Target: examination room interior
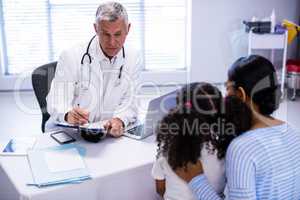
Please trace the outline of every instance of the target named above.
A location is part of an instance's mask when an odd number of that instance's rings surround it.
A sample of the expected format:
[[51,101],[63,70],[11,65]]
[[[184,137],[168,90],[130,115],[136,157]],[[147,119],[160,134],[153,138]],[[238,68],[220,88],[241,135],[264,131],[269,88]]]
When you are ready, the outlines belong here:
[[[223,92],[228,68],[237,58],[248,54],[248,39],[249,34],[245,32],[245,26],[242,21],[250,21],[253,17],[259,19],[269,18],[274,10],[276,17],[276,23],[280,24],[285,19],[296,24],[300,24],[300,0],[253,0],[249,1],[233,0],[180,0],[171,12],[168,12],[167,3],[174,3],[177,1],[154,1],[140,0],[150,7],[150,11],[145,12],[144,19],[148,16],[148,20],[136,20],[135,17],[141,17],[144,13],[139,14],[129,11],[129,18],[132,22],[132,32],[138,37],[129,36],[140,43],[146,58],[146,67],[141,76],[145,84],[140,90],[139,98],[145,102],[152,98],[177,89],[182,84],[198,81],[206,81],[218,85]],[[61,49],[57,45],[63,38],[73,34],[70,30],[82,31],[81,29],[89,27],[87,24],[83,28],[71,28],[67,30],[68,25],[77,26],[86,19],[79,19],[73,24],[68,15],[69,24],[65,24],[66,32],[61,31],[55,21],[64,16],[59,9],[65,4],[58,1],[52,1],[54,10],[58,10],[51,15],[59,14],[50,21],[44,23],[42,20],[47,20],[44,14],[40,13],[41,17],[40,21],[35,21],[41,30],[32,32],[38,39],[33,42],[40,42],[43,49],[40,50],[25,46],[30,45],[26,40],[31,37],[31,28],[23,28],[35,26],[30,20],[27,12],[23,13],[28,21],[18,22],[18,14],[22,16],[22,1],[13,1],[17,4],[15,10],[11,12],[12,4],[8,5],[10,1],[0,0],[1,51],[0,98],[0,108],[1,114],[0,139],[15,136],[28,136],[41,134],[40,126],[42,115],[31,85],[31,71],[38,66],[57,60]],[[300,92],[293,101],[285,96],[279,109],[274,115],[300,128],[300,120],[299,116],[300,106]],[[287,59],[300,60],[300,39],[296,37],[287,47]],[[279,73],[281,73],[282,50],[274,50],[274,63]],[[167,30],[161,25],[164,23],[168,24],[168,19],[174,23],[180,23],[177,30],[170,25],[171,30]],[[76,33],[72,42],[80,42],[86,40],[85,34]],[[256,53],[271,57],[270,50],[258,50]],[[156,49],[163,49],[161,55],[151,56]],[[45,30],[42,29],[47,29],[47,37],[43,38],[37,36]],[[151,14],[151,8],[155,7],[155,4],[162,9]],[[173,51],[170,55],[163,55],[164,51]],[[55,52],[46,51],[45,48],[50,49],[48,43]],[[94,31],[91,20],[90,24],[90,32]],[[50,31],[49,23],[54,23]],[[22,62],[26,62],[26,67],[22,67]],[[71,1],[64,1],[67,6]],[[63,47],[67,47],[70,43],[66,43]],[[38,10],[33,9],[32,15]],[[136,28],[142,26],[147,28]],[[87,19],[92,19],[87,15]]]
[[[168,49],[172,45],[176,50],[176,44],[181,47],[183,46],[187,49],[177,51],[185,55],[175,59],[178,63],[163,57],[147,57],[150,68],[142,72],[142,80],[146,83],[140,92],[140,97],[146,99],[172,91],[181,84],[198,81],[205,81],[218,84],[224,90],[222,86],[226,80],[227,70],[234,60],[241,56],[247,55],[248,36],[242,23],[243,20],[251,20],[254,16],[258,19],[268,18],[274,9],[276,16],[276,23],[281,23],[284,18],[299,25],[300,0],[254,0],[250,1],[230,0],[213,1],[205,0],[181,0],[182,6],[186,6],[185,25],[178,27],[186,29],[184,30],[165,32],[162,26],[148,25],[157,29],[157,36],[150,28],[146,29],[143,37],[137,39],[142,40],[148,37],[146,31],[151,31],[156,44],[160,44],[161,48]],[[41,113],[31,85],[30,74],[31,70],[41,65],[58,59],[59,51],[53,56],[43,55],[44,59],[36,59],[42,54],[33,48],[27,47],[26,38],[31,32],[30,28],[26,29],[22,23],[18,26],[11,27],[8,23],[18,23],[14,21],[5,21],[5,16],[11,7],[2,0],[0,23],[1,29],[1,44],[0,104],[1,116],[0,137],[20,136],[40,134]],[[276,115],[299,127],[300,121],[298,115],[300,107],[300,98],[296,98],[293,102],[286,97]],[[299,59],[299,41],[295,39],[288,46],[287,59]],[[160,19],[153,18],[153,20],[166,22],[181,14],[182,9],[177,8],[178,12],[171,17],[166,13],[160,13]],[[20,1],[16,11],[7,16],[7,20],[17,20],[12,18],[22,11]],[[280,67],[282,57],[280,50],[275,50],[275,63]],[[27,68],[21,66],[19,59],[24,58],[33,60],[25,60]],[[136,22],[132,24],[133,32],[142,21],[130,20]],[[66,33],[55,37],[69,37],[68,34],[73,34],[66,31]],[[260,53],[270,56],[270,52],[262,49]],[[22,43],[11,50],[10,42],[13,44]],[[147,40],[144,48],[152,47]],[[186,41],[176,41],[179,36]],[[78,42],[83,41],[84,37],[78,37]],[[167,3],[156,3],[166,7]],[[14,30],[22,31],[22,34],[17,34]],[[155,59],[164,59],[163,62],[155,61]],[[129,20],[136,15],[131,16],[129,10]],[[7,36],[9,34],[14,34],[14,38]],[[41,41],[43,46],[48,41]],[[38,30],[31,34],[39,34]],[[54,40],[51,34],[48,38]],[[90,28],[93,32],[92,21]],[[28,68],[29,62],[33,65]],[[50,53],[42,50],[44,54]],[[164,62],[171,61],[169,65]],[[171,37],[166,41],[165,37]],[[48,28],[43,26],[37,25],[43,28]],[[159,48],[153,46],[154,50]],[[29,57],[24,57],[27,53]],[[172,69],[173,62],[175,67]]]
[[[127,7],[131,28],[126,43],[136,46],[140,49],[145,63],[141,73],[142,82],[138,91],[139,111],[145,111],[150,100],[178,89],[184,84],[194,82],[208,82],[216,85],[226,95],[226,86],[227,72],[232,63],[240,57],[249,55],[249,48],[250,36],[243,21],[270,21],[275,20],[275,24],[280,28],[283,23],[295,23],[290,27],[298,29],[292,39],[285,38],[286,46],[278,49],[263,48],[265,41],[260,42],[261,50],[253,49],[251,53],[265,56],[272,61],[278,73],[278,78],[282,82],[282,68],[287,66],[282,64],[286,52],[286,62],[293,60],[298,62],[300,69],[300,0],[165,0],[119,0]],[[50,62],[57,61],[61,52],[75,44],[89,40],[94,33],[93,21],[96,7],[103,0],[91,0],[87,1],[73,0],[31,0],[27,1],[19,0],[0,0],[0,136],[0,141],[16,137],[35,137],[43,134],[41,130],[42,114],[32,86],[31,74],[34,69]],[[272,115],[300,129],[300,74],[295,79],[298,88],[293,88],[289,82],[288,72],[285,72],[284,94],[279,109]],[[22,185],[14,184],[18,192],[26,191],[25,195],[42,195],[53,188],[44,191],[26,188]],[[5,170],[0,172],[0,188],[3,183],[1,177],[8,171],[3,164]],[[6,181],[15,179],[8,175]],[[288,30],[284,36],[291,37]],[[296,91],[296,96],[292,97],[293,89]],[[266,38],[272,34],[266,33]],[[109,188],[108,184],[103,190]]]

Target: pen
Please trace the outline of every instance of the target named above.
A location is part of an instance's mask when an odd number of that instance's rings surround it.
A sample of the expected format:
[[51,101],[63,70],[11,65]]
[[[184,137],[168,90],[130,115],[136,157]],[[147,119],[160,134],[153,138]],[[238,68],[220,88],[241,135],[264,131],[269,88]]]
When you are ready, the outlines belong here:
[[[77,107],[78,108],[82,107],[80,106],[81,100],[81,96],[80,87],[78,82],[75,82],[75,87],[77,87],[77,100],[76,98],[77,104],[76,103]],[[87,120],[87,123],[89,123],[89,119],[88,118],[86,119],[81,113],[77,112],[76,113],[86,120]]]

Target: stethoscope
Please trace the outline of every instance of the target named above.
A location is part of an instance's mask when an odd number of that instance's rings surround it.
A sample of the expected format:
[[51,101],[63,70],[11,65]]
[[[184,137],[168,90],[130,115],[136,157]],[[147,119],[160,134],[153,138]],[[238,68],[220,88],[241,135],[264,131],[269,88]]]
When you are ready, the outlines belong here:
[[[92,42],[96,36],[95,34],[90,40],[87,47],[86,51],[83,55],[81,59],[81,66],[80,81],[80,85],[81,89],[86,90],[88,90],[90,86],[91,78],[91,68],[92,58],[89,52],[90,47]],[[86,59],[87,56],[88,62],[89,71],[87,84],[84,84],[83,77],[84,60]],[[119,71],[118,77],[114,85],[116,87],[121,84],[122,73],[124,65],[124,64],[120,66]],[[125,58],[125,51],[123,46],[122,48],[122,56],[124,60]]]

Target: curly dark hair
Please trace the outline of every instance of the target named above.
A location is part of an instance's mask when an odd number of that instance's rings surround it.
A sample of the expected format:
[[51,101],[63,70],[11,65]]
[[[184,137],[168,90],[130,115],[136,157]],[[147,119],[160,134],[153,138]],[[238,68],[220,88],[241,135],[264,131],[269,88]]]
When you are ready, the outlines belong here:
[[[219,159],[224,158],[226,154],[227,149],[231,141],[236,137],[247,131],[251,128],[252,124],[252,112],[248,105],[239,98],[235,96],[229,96],[224,99],[223,103],[224,107],[224,111],[217,117],[217,120],[220,120],[224,123],[218,125],[225,125],[225,129],[221,128],[218,135],[211,137],[210,141],[215,149],[217,150]],[[227,125],[231,125],[230,127],[226,126]]]
[[[177,106],[166,115],[159,124],[156,131],[157,135],[158,148],[158,152],[157,156],[163,156],[167,158],[169,164],[174,170],[181,167],[185,167],[188,162],[196,163],[200,156],[204,144],[210,142],[213,146],[213,150],[217,150],[219,159],[224,157],[231,140],[237,135],[247,130],[251,127],[251,112],[247,105],[242,102],[237,98],[233,97],[229,97],[224,100],[221,93],[218,88],[210,84],[202,82],[185,85],[177,95]],[[232,122],[234,130],[232,130],[230,134],[226,133],[223,126],[228,124]]]

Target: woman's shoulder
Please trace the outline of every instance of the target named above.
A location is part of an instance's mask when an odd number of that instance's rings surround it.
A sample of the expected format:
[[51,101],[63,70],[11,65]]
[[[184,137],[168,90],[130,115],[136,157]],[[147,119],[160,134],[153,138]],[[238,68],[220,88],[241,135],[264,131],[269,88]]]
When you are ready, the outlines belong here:
[[235,158],[241,157],[246,158],[246,157],[250,158],[254,158],[257,154],[255,153],[257,152],[262,148],[263,148],[262,144],[260,143],[257,135],[259,135],[257,131],[253,130],[249,131],[248,131],[232,140],[226,152],[226,161],[227,161],[229,157],[230,159]]
[[241,135],[232,140],[229,146],[227,151],[238,149],[240,150],[240,151],[245,149],[246,150],[256,145],[256,140],[254,135],[246,134],[250,132],[244,132],[245,135]]
[[270,141],[274,139],[276,137],[281,136],[284,132],[284,135],[289,135],[285,133],[288,133],[300,137],[300,133],[298,134],[293,134],[298,131],[293,127],[287,123],[283,123],[278,125],[250,130],[235,138],[230,144],[227,150],[226,156],[227,155],[233,156],[231,155],[238,156],[240,155],[245,156],[258,156],[254,152],[258,153],[263,151],[260,151],[269,145]]

